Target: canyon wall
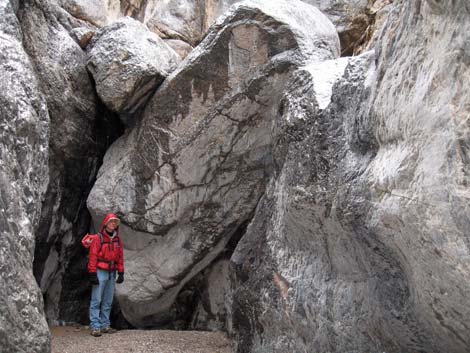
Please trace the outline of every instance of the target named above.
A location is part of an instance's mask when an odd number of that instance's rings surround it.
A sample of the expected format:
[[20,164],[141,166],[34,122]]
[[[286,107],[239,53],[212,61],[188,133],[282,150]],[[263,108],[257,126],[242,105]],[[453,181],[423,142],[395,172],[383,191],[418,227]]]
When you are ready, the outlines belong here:
[[0,225],[1,304],[0,343],[5,352],[46,352],[51,349],[47,324],[74,321],[86,323],[89,288],[85,275],[86,255],[79,242],[83,234],[98,226],[104,213],[116,211],[122,219],[121,232],[125,248],[126,281],[117,288],[116,318],[123,326],[222,329],[234,337],[237,352],[467,352],[470,348],[468,334],[470,282],[468,227],[468,118],[470,105],[466,87],[470,72],[469,28],[470,7],[465,0],[291,1],[153,1],[5,0],[0,3],[1,20],[2,128],[0,182],[2,215]]

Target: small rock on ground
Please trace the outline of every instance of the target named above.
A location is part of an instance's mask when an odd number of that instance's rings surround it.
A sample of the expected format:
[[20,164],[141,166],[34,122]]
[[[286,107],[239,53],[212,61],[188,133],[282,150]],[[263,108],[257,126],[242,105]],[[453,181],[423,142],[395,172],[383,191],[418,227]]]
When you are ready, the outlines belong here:
[[224,333],[218,332],[184,331],[154,330],[122,330],[112,334],[104,334],[100,337],[94,337],[89,334],[89,330],[85,327],[56,327],[51,329],[52,335],[52,353],[87,353],[91,352],[98,353],[233,353],[231,346],[231,342]]

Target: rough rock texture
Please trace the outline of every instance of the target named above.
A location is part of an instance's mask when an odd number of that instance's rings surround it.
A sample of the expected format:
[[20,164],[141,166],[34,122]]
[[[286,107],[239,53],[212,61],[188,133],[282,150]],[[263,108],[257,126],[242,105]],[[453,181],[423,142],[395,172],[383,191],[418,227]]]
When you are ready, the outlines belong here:
[[116,210],[123,219],[122,233],[126,252],[126,280],[117,293],[125,317],[133,324],[140,327],[162,323],[173,318],[169,309],[183,286],[221,253],[230,238],[244,222],[250,218],[264,190],[272,165],[270,153],[272,117],[276,115],[278,101],[289,73],[308,58],[315,60],[331,59],[339,55],[339,41],[333,25],[316,8],[299,1],[281,1],[275,4],[268,1],[247,1],[234,8],[216,23],[199,47],[186,59],[185,65],[168,78],[149,103],[141,122],[113,145],[108,152],[87,203],[96,225],[108,209]]
[[146,102],[150,94],[154,92],[156,88],[176,67],[180,60],[178,54],[161,39],[156,35],[148,30],[143,24],[129,17],[125,17],[107,26],[96,32],[87,47],[88,56],[87,67],[93,76],[96,84],[96,89],[99,96],[109,109],[120,114],[123,121],[128,122],[128,117],[141,105]]
[[181,58],[185,58],[191,51],[193,47],[187,43],[181,40],[177,39],[164,39],[165,43],[173,49]]
[[[169,38],[180,39],[194,46],[199,42],[206,32],[210,25],[232,5],[241,0],[190,0],[154,1],[146,2],[145,12],[141,12],[139,18],[147,24],[149,28],[157,33],[163,38]],[[343,55],[350,55],[368,41],[373,33],[376,14],[392,0],[303,0],[307,3],[318,7],[335,25],[340,37]]]
[[203,282],[200,288],[199,299],[191,321],[191,328],[203,330],[224,331],[227,326],[227,310],[226,306],[229,300],[229,296],[231,292],[230,281],[230,275],[231,271],[229,259],[222,259],[213,263],[207,270],[203,271]]
[[3,353],[26,352],[50,352],[50,338],[44,314],[42,297],[33,275],[34,234],[38,225],[41,209],[41,202],[45,192],[48,178],[47,158],[48,154],[49,117],[44,98],[39,89],[32,65],[22,46],[22,32],[13,8],[9,1],[0,1],[0,129],[1,133],[0,148],[0,349]]
[[44,294],[47,316],[52,324],[59,319],[69,321],[83,321],[87,314],[87,304],[84,298],[88,297],[88,284],[85,277],[86,255],[80,245],[81,236],[89,230],[90,220],[85,201],[92,184],[105,148],[113,141],[120,128],[99,102],[91,80],[86,68],[86,54],[71,36],[73,29],[82,25],[59,7],[54,1],[26,0],[19,5],[19,16],[23,32],[23,41],[26,51],[30,57],[41,89],[45,96],[50,119],[49,159],[43,162],[49,167],[47,189],[43,202],[40,223],[36,233],[36,243],[34,265],[35,276]]
[[149,29],[157,33],[163,38],[170,38],[182,40],[193,46],[197,45],[200,41],[208,26],[204,28],[206,4],[206,0],[184,0],[182,1],[154,1],[152,6],[145,13],[145,21]]
[[342,1],[332,0],[303,0],[306,2],[316,6],[329,17],[336,27],[341,41],[341,51],[343,56],[349,56],[355,53],[360,52],[362,47],[367,45],[376,28],[375,23],[377,14],[388,4],[393,0],[346,0]]
[[[215,20],[233,5],[242,0],[110,0],[106,2],[100,2],[88,0],[61,0],[62,7],[75,17],[88,23],[92,26],[103,26],[122,16],[130,16],[140,21],[148,26],[150,30],[166,40],[177,40],[185,43],[185,50],[174,49],[184,58],[190,50],[199,43]],[[340,37],[343,55],[349,55],[360,52],[367,46],[376,30],[379,29],[389,4],[393,2],[392,0],[303,0],[309,4],[314,5],[324,12],[335,25]]]
[[377,88],[373,106],[377,119],[375,131],[380,148],[371,167],[372,200],[375,206],[370,216],[372,225],[382,241],[396,251],[408,283],[410,295],[420,326],[411,330],[411,336],[422,338],[412,340],[403,350],[416,344],[420,349],[429,352],[468,352],[470,348],[469,322],[470,310],[465,301],[470,293],[470,244],[468,234],[470,219],[468,214],[469,128],[468,118],[470,103],[466,81],[470,74],[470,4],[466,1],[453,1],[404,2],[385,27],[382,46],[378,52]]
[[76,18],[87,22],[95,26],[99,27],[103,26],[107,24],[110,18],[116,17],[116,8],[112,6],[109,6],[109,1],[83,0],[59,0],[59,4],[63,7],[62,8]]
[[[238,344],[238,352],[367,352],[382,349],[371,337],[378,330],[377,321],[381,319],[376,290],[379,284],[392,289],[395,282],[387,280],[388,259],[375,254],[364,239],[368,236],[363,227],[363,214],[370,206],[363,198],[368,195],[363,178],[364,170],[374,152],[374,144],[364,155],[352,152],[350,144],[358,131],[354,129],[359,104],[364,98],[364,78],[373,59],[369,55],[350,60],[344,79],[333,88],[333,102],[323,93],[345,70],[345,62],[325,62],[307,66],[296,73],[283,100],[275,130],[279,136],[273,150],[277,169],[257,210],[254,218],[232,257],[236,269],[231,316],[231,329]],[[397,301],[396,292],[380,291],[389,301],[389,309]],[[327,76],[319,83],[318,75],[321,71]]]
[[464,1],[403,1],[396,3],[378,41],[376,56],[370,53],[350,60],[343,77],[334,85],[330,105],[321,104],[325,83],[335,79],[316,79],[319,72],[333,72],[315,64],[297,72],[285,95],[275,129],[279,137],[273,148],[276,169],[252,222],[233,255],[234,271],[232,305],[229,328],[238,343],[237,352],[452,352],[461,353],[470,351],[469,327],[470,311],[466,304],[470,289],[470,263],[468,234],[468,131],[469,97],[464,83],[469,75],[468,27],[470,22],[470,5]]
[[[168,77],[150,101],[139,120],[109,149],[88,203],[96,224],[107,211],[117,211],[123,219],[122,231],[126,249],[126,281],[117,291],[124,315],[136,326],[166,325],[186,315],[195,328],[229,328],[240,352],[392,352],[463,353],[469,351],[470,242],[468,235],[469,131],[470,5],[465,0],[422,0],[318,2],[323,8],[345,9],[348,16],[358,9],[355,33],[376,42],[375,51],[357,57],[337,59],[339,48],[333,25],[302,1],[265,1],[240,3],[218,21],[178,70]],[[86,6],[102,6],[92,1],[25,0],[0,3],[1,88],[0,199],[0,344],[2,352],[48,352],[50,342],[42,312],[42,300],[30,272],[35,234],[34,273],[43,291],[49,320],[87,321],[88,286],[83,276],[86,258],[78,242],[90,223],[85,203],[103,152],[120,132],[119,122],[101,105],[85,67],[86,57],[83,51],[96,27],[108,23],[97,9],[94,18],[86,14]],[[115,16],[127,13],[145,22],[143,14],[155,2],[107,1]],[[226,259],[238,237],[243,236],[228,266]],[[373,28],[384,22],[383,30],[373,34],[366,28]],[[191,313],[198,292],[201,300]]]

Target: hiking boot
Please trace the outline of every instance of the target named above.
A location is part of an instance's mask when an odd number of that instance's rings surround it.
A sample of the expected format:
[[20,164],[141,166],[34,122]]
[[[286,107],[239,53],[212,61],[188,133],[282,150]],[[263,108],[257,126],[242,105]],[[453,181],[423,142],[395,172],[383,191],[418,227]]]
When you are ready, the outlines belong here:
[[110,327],[106,327],[106,328],[101,329],[101,332],[107,334],[112,334],[117,332],[117,330]]
[[101,331],[98,329],[92,329],[90,333],[91,335],[95,337],[99,337],[102,336]]

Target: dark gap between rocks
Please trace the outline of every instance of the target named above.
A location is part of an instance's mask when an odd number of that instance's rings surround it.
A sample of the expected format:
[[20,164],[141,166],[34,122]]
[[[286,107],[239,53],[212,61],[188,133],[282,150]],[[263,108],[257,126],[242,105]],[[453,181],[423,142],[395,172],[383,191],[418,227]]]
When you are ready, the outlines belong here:
[[[172,317],[167,323],[155,328],[162,329],[177,330],[226,331],[226,313],[211,313],[208,291],[209,284],[209,275],[214,268],[218,264],[224,261],[229,261],[237,245],[245,233],[248,225],[252,219],[248,219],[239,226],[230,239],[225,248],[219,255],[209,266],[198,274],[190,281],[186,284],[180,292],[172,308]],[[229,282],[218,284],[229,287]]]

